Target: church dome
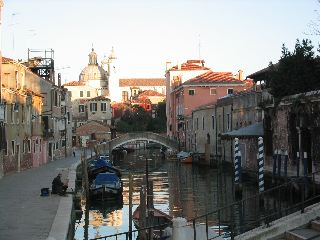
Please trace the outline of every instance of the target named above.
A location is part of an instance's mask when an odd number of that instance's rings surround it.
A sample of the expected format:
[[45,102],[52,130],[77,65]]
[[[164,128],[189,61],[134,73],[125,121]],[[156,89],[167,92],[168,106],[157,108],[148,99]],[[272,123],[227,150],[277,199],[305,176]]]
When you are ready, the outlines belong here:
[[81,72],[79,76],[79,81],[82,82],[86,82],[90,80],[107,80],[108,78],[108,76],[107,71],[106,71],[101,67],[98,65],[97,60],[97,55],[94,51],[94,49],[92,49],[92,52],[88,55],[89,57],[89,63]]

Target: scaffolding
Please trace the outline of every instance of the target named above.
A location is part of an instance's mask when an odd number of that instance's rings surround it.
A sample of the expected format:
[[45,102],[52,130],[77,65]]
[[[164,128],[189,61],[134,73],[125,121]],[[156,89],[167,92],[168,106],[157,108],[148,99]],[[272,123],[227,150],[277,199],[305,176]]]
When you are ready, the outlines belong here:
[[54,50],[52,49],[39,50],[31,49],[28,48],[28,62],[27,64],[31,71],[41,77],[51,82],[55,83],[54,64]]

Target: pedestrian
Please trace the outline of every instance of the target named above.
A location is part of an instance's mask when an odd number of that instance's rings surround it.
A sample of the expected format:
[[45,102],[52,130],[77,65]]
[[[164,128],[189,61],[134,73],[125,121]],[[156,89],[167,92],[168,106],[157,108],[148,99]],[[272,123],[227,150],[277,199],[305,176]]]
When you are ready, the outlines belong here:
[[60,173],[53,179],[52,184],[52,194],[66,195],[65,194],[68,187],[68,185],[62,182],[61,178],[62,174]]
[[75,157],[76,156],[75,147],[73,147],[73,157]]

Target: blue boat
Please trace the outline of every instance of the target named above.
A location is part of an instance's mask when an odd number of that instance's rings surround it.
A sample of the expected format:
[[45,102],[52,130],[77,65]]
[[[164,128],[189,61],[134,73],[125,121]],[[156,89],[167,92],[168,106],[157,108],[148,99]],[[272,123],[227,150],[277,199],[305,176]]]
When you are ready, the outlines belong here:
[[121,179],[114,173],[107,172],[103,173],[99,173],[93,181],[89,188],[90,198],[96,200],[106,200],[114,198],[118,198],[123,195],[122,194],[123,185]]

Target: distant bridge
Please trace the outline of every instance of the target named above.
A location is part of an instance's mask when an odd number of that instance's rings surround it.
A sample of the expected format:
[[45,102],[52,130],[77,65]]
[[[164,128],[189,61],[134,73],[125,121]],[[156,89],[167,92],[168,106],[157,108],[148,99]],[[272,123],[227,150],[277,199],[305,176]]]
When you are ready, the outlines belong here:
[[177,141],[170,139],[167,137],[151,132],[133,132],[131,133],[127,133],[120,136],[107,142],[108,143],[99,145],[98,150],[100,152],[106,152],[107,148],[110,152],[115,148],[125,144],[136,141],[150,141],[158,143],[167,147],[173,150],[178,151],[179,149],[179,144]]

